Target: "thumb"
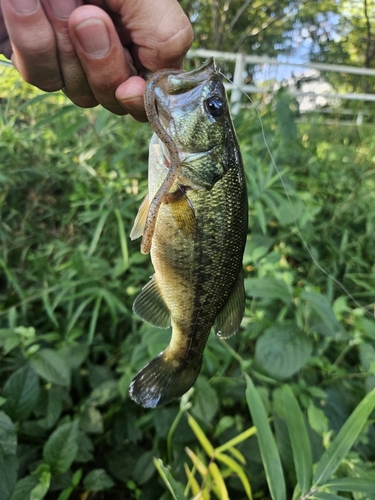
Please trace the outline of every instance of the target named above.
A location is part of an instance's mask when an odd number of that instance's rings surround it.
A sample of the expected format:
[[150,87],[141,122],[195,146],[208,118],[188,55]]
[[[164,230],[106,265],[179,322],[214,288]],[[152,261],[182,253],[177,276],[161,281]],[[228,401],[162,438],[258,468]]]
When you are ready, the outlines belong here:
[[139,70],[142,66],[152,71],[165,68],[180,68],[184,58],[193,41],[193,31],[190,23],[177,0],[107,0],[101,5],[110,9],[116,16],[115,23],[119,30],[120,37],[127,39],[127,44],[136,66]]

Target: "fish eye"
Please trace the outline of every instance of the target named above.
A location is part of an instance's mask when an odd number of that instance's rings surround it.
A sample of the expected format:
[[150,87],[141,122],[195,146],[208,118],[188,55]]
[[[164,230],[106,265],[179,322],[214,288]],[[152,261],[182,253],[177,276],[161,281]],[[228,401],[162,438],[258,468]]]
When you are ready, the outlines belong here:
[[206,100],[204,103],[206,111],[213,117],[215,118],[219,117],[223,115],[226,109],[225,101],[219,96],[213,96]]

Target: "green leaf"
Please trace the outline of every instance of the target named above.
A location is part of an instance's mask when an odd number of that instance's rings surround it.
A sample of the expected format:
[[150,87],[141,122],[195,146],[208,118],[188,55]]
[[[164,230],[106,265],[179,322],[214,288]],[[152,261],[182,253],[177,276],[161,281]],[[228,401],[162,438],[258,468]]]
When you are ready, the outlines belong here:
[[121,216],[121,212],[116,208],[114,211],[117,221],[118,229],[118,233],[120,242],[122,257],[122,262],[121,273],[125,272],[129,267],[129,255],[127,243],[127,239],[125,233],[125,229],[123,217]]
[[309,497],[312,500],[347,500],[347,498],[342,496],[330,493],[322,492],[315,492],[313,496]]
[[63,409],[63,396],[62,391],[60,387],[51,387],[47,389],[44,389],[39,399],[38,406],[40,405],[42,415],[45,415],[44,418],[38,420],[39,425],[46,429],[51,429],[55,424],[58,420],[60,416]]
[[155,468],[153,462],[153,453],[149,451],[142,454],[135,465],[133,472],[133,477],[136,482],[141,485],[147,483],[152,476],[155,472]]
[[215,415],[218,409],[219,403],[218,398],[216,392],[204,377],[200,376],[197,380],[195,386],[196,391],[195,392],[194,402],[191,411],[194,417],[199,419],[205,422],[209,423]]
[[63,490],[58,497],[57,500],[67,500],[72,497],[71,496],[71,495],[74,490],[74,488],[73,486],[69,486]]
[[83,433],[79,433],[78,438],[78,452],[76,456],[76,461],[85,463],[93,460],[93,454],[94,446],[92,442],[87,436],[87,435]]
[[17,482],[12,494],[10,500],[25,500],[30,498],[30,494],[33,489],[38,483],[38,476],[26,476]]
[[88,253],[88,256],[90,256],[94,253],[96,249],[101,235],[106,221],[110,213],[109,209],[106,211],[102,211],[101,215],[100,217],[95,231],[93,237]]
[[16,454],[17,450],[17,435],[15,427],[11,419],[4,412],[0,411],[0,461],[7,457],[11,456]]
[[288,285],[283,281],[275,278],[269,277],[262,278],[248,278],[244,280],[246,294],[252,297],[268,299],[275,299],[280,300],[286,304],[289,304],[291,301],[291,296]]
[[174,479],[169,470],[163,464],[162,460],[154,458],[154,464],[164,482],[168,488],[174,500],[188,500],[184,494],[182,485]]
[[341,333],[343,330],[340,324],[336,318],[334,314],[331,306],[327,298],[320,294],[316,292],[309,292],[305,291],[301,293],[301,298],[307,301],[307,302],[314,311],[321,319],[326,326],[335,334],[337,333]]
[[337,469],[353,445],[367,421],[368,418],[375,407],[375,389],[367,394],[354,410],[340,430],[338,434],[323,455],[318,463],[315,475],[312,483],[317,486],[325,484],[328,479]]
[[30,357],[30,362],[36,373],[49,382],[55,383],[59,385],[69,386],[70,382],[70,368],[61,354],[54,350],[45,348],[38,351]]
[[296,222],[304,210],[305,206],[303,202],[298,199],[292,200],[284,200],[277,206],[277,210],[274,211],[275,215],[278,219],[281,225],[288,225]]
[[4,386],[3,395],[7,400],[4,409],[15,421],[27,419],[37,403],[40,392],[40,386],[39,379],[29,363],[28,363],[16,371],[10,376]]
[[291,388],[285,385],[282,389],[282,400],[285,418],[287,423],[288,431],[292,449],[293,457],[296,473],[298,483],[302,494],[304,494],[310,489],[313,470],[313,463],[310,442],[305,424],[301,410]]
[[335,478],[325,482],[325,486],[329,488],[334,489],[340,491],[359,492],[364,493],[370,493],[374,494],[375,490],[375,483],[374,479],[356,478]]
[[40,475],[38,484],[33,488],[30,494],[30,500],[42,500],[45,496],[47,493],[49,489],[51,479],[51,475],[50,471],[45,470],[47,471],[43,471]]
[[81,429],[89,433],[102,433],[104,428],[102,415],[98,409],[91,405],[85,408],[81,416],[80,425]]
[[65,472],[69,469],[77,454],[78,450],[78,419],[73,422],[69,422],[62,425],[55,430],[48,439],[44,446],[43,453],[43,457],[45,462],[50,465],[53,474],[61,474]]
[[282,380],[291,376],[299,370],[309,359],[312,351],[312,344],[306,335],[294,324],[282,324],[275,325],[267,329],[263,335],[257,340],[255,351],[255,360],[261,368],[274,378]]
[[86,359],[89,353],[89,347],[85,345],[77,344],[75,345],[65,346],[59,350],[59,354],[63,357],[67,365],[72,369],[78,368]]
[[252,381],[246,373],[245,375],[247,383],[246,396],[247,403],[254,423],[257,429],[257,437],[265,473],[272,500],[286,500],[286,490],[284,476],[280,458],[274,437],[272,433],[271,429],[263,403]]
[[262,204],[258,201],[255,201],[254,206],[258,221],[260,227],[264,235],[267,234],[267,224],[265,215]]
[[307,412],[308,416],[309,423],[312,429],[320,435],[322,435],[327,432],[329,428],[328,419],[323,410],[315,406],[312,401],[310,401]]
[[8,456],[6,461],[0,462],[0,500],[8,500],[11,496],[17,482],[18,462],[17,458],[14,456]]
[[87,490],[92,491],[101,491],[109,489],[115,484],[114,482],[106,472],[104,469],[94,469],[88,473],[84,480],[84,486]]
[[107,403],[119,395],[118,384],[117,380],[106,380],[96,387],[92,392],[87,400],[87,403],[96,406],[101,406]]
[[90,325],[87,338],[87,345],[91,345],[94,339],[97,321],[99,313],[101,307],[101,303],[103,298],[102,294],[99,294],[96,299],[93,310],[91,314],[91,318]]

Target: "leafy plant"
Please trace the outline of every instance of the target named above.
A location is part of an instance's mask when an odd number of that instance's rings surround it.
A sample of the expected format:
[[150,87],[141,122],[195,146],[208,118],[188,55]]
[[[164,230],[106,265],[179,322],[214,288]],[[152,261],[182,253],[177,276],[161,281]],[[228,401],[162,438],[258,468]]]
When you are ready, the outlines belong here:
[[[235,446],[256,434],[271,498],[273,500],[286,500],[286,481],[276,440],[272,430],[262,398],[250,378],[246,374],[247,384],[246,399],[255,425],[235,438],[216,448],[212,445],[199,425],[192,417],[188,415],[188,421],[204,451],[210,460],[208,465],[188,447],[186,451],[194,466],[193,472],[185,463],[185,467],[188,483],[184,492],[181,484],[174,480],[168,469],[160,461],[155,464],[175,500],[187,499],[190,488],[195,498],[204,498],[210,500],[212,491],[218,499],[230,499],[225,481],[230,476],[237,475],[241,481],[247,498],[252,498],[250,485],[246,475],[246,459]],[[333,477],[345,458],[366,424],[370,425],[368,419],[375,406],[375,389],[362,400],[347,420],[337,435],[328,445],[317,464],[313,464],[313,460],[308,428],[297,400],[290,386],[285,384],[280,390],[282,409],[287,426],[297,481],[292,498],[296,500],[317,499],[336,500],[343,497],[338,495],[339,492],[365,493],[367,498],[374,498],[374,477],[362,478],[353,478]],[[221,471],[215,462],[221,462],[228,467]],[[235,456],[236,460],[223,453],[226,449]],[[201,477],[201,487],[196,479],[197,471]]]
[[[139,243],[128,240],[137,209],[146,192],[147,152],[150,128],[102,110],[79,110],[58,94],[42,94],[25,86],[11,70],[1,66],[0,143],[0,500],[97,499],[243,498],[282,499],[333,498],[372,499],[375,470],[375,433],[371,423],[375,383],[375,327],[372,314],[375,286],[373,159],[375,143],[370,131],[294,123],[294,102],[281,94],[263,112],[263,129],[254,110],[244,111],[236,120],[249,186],[250,225],[244,263],[247,308],[240,332],[225,342],[210,337],[205,353],[202,371],[192,391],[181,400],[154,411],[145,411],[128,399],[128,386],[135,373],[168,344],[170,331],[156,329],[138,320],[131,311],[134,299],[152,272],[148,258],[139,253]],[[275,159],[271,161],[265,139]]]

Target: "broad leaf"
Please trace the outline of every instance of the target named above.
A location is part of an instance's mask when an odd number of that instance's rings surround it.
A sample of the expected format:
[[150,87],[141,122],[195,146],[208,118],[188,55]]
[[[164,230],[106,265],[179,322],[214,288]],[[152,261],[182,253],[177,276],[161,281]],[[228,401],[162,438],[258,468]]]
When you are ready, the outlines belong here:
[[209,423],[217,412],[219,404],[218,398],[216,392],[204,377],[198,377],[195,386],[196,391],[195,392],[194,402],[191,411],[194,417],[199,419],[205,422]]
[[61,354],[54,350],[45,348],[38,351],[30,358],[30,362],[36,373],[49,382],[55,383],[59,385],[68,386],[70,383],[70,368]]
[[257,341],[255,351],[255,360],[261,368],[274,378],[283,380],[291,376],[299,370],[309,359],[312,351],[312,344],[306,335],[294,324],[282,324],[275,325],[267,329],[263,335]]
[[327,298],[320,294],[316,292],[309,292],[305,291],[301,294],[301,298],[307,301],[307,302],[314,311],[321,319],[323,322],[334,335],[343,331],[342,327],[336,318],[334,314],[331,306]]
[[133,472],[133,477],[136,482],[141,485],[146,484],[155,472],[155,469],[153,461],[153,453],[150,451],[146,451],[148,452],[143,453],[140,457],[135,465]]
[[40,386],[39,379],[29,363],[13,373],[5,383],[2,395],[7,399],[4,409],[15,421],[27,419],[37,403],[40,392]]
[[104,428],[102,415],[99,410],[95,407],[90,405],[86,407],[82,413],[80,421],[80,425],[81,429],[89,433],[102,433]]
[[289,304],[291,300],[291,295],[288,286],[284,281],[271,277],[266,277],[264,278],[248,278],[244,280],[246,294],[252,297],[268,299],[277,299],[282,301],[287,304]]
[[14,456],[9,456],[6,461],[0,462],[0,500],[8,500],[11,496],[16,484],[17,479],[18,465],[18,459]]
[[17,450],[17,435],[15,427],[9,416],[4,413],[5,412],[0,411],[0,461],[5,460],[10,456],[15,455]]
[[38,483],[32,490],[30,494],[30,500],[43,500],[49,489],[50,484],[51,480],[51,472],[48,470],[44,470],[46,471],[41,472]]
[[33,489],[38,483],[38,476],[26,476],[18,481],[14,489],[10,500],[22,500],[29,499],[30,494]]
[[61,474],[67,471],[77,455],[78,449],[78,420],[73,421],[62,425],[55,430],[49,438],[46,443],[43,450],[43,457],[45,462],[50,465],[51,471],[55,474]]
[[94,406],[101,406],[107,403],[119,395],[118,386],[118,382],[115,380],[106,380],[96,387],[95,388],[90,395],[87,400],[88,403]]
[[44,428],[49,429],[53,427],[58,420],[60,416],[63,409],[63,388],[54,386],[44,390],[39,398],[38,407],[44,416],[42,419],[38,420],[38,424]]
[[88,473],[84,480],[84,486],[87,490],[92,491],[101,491],[106,490],[112,487],[115,483],[106,472],[104,469],[94,469]]

